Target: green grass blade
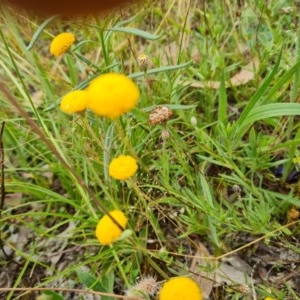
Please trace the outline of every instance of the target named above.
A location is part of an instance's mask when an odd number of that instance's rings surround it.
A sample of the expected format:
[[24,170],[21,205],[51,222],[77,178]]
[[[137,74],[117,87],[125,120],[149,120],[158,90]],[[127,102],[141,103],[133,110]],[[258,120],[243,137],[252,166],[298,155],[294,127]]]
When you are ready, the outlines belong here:
[[65,300],[65,298],[58,293],[50,290],[48,291],[44,291],[43,294],[45,295],[45,299],[58,300]]
[[[172,71],[182,69],[188,67],[192,64],[192,61],[189,61],[189,62],[181,64],[176,65],[166,66],[161,67],[148,70],[147,73],[148,75],[153,74],[155,74],[168,71]],[[128,77],[133,79],[136,78],[146,75],[145,74],[144,72],[135,72],[137,73],[133,73],[129,75],[128,76]]]
[[275,103],[271,104],[267,104],[262,106],[256,107],[250,113],[240,129],[239,130],[239,137],[243,136],[243,135],[254,122],[265,119],[275,117],[300,115],[300,104],[298,103]]
[[29,51],[30,50],[31,50],[37,41],[39,37],[47,25],[53,21],[58,16],[52,16],[46,20],[40,25],[35,33],[34,33],[32,38],[26,49]]
[[300,104],[298,103],[272,103],[274,104],[269,104],[254,108],[248,116],[244,123],[244,125],[250,125],[254,123],[256,121],[268,118],[282,116],[289,116],[300,115]]
[[219,122],[226,123],[228,119],[227,110],[227,96],[225,83],[225,79],[224,72],[222,72],[221,82],[219,92],[219,99],[218,114],[218,118]]
[[[267,94],[265,98],[265,100],[267,100],[271,99],[272,96],[281,89],[283,85],[287,83],[294,75],[296,75],[299,77],[299,75],[297,75],[299,73],[300,63],[300,61],[298,61],[295,65],[282,75],[280,78],[270,90]],[[299,85],[299,79],[297,81]],[[296,96],[293,96],[293,100],[295,97]]]
[[[105,293],[113,292],[112,291],[107,289],[112,289],[111,283],[110,285],[108,280],[105,284],[110,286],[110,288],[107,286],[106,286],[101,282],[94,276],[87,272],[76,270],[76,272],[80,282],[85,285],[88,289],[93,289],[91,290]],[[113,297],[105,296],[101,296],[101,299],[106,300],[111,300],[115,299]],[[111,275],[112,273],[108,274]]]
[[269,87],[272,81],[278,70],[281,61],[282,55],[282,50],[279,55],[275,65],[273,69],[252,97],[250,98],[248,103],[244,109],[238,120],[233,127],[233,133],[239,135],[238,129],[244,126],[244,122],[254,107],[261,99],[262,96],[266,91]]
[[152,34],[149,33],[145,31],[138,29],[134,28],[122,27],[113,27],[115,28],[106,29],[106,31],[122,32],[131,34],[142,37],[143,38],[150,40],[155,40],[159,39],[159,36]]

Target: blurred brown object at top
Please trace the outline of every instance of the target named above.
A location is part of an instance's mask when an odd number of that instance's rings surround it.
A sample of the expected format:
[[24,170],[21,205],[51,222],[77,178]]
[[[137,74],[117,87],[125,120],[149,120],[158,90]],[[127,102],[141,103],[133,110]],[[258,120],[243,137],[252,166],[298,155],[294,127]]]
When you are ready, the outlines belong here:
[[71,17],[72,16],[77,16],[84,15],[95,14],[108,11],[122,5],[123,4],[127,4],[135,1],[131,0],[87,0],[83,1],[75,0],[5,0],[8,4],[16,8],[21,8],[26,11],[38,15],[59,15]]

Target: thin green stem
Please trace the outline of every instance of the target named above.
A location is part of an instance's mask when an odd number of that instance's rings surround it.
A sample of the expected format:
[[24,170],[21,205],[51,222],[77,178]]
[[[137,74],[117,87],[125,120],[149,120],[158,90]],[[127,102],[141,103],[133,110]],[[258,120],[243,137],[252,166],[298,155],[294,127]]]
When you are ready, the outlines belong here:
[[114,256],[115,259],[117,263],[117,265],[122,276],[127,287],[129,286],[129,282],[126,275],[119,258],[114,248],[113,249],[113,245],[110,245],[110,247]]

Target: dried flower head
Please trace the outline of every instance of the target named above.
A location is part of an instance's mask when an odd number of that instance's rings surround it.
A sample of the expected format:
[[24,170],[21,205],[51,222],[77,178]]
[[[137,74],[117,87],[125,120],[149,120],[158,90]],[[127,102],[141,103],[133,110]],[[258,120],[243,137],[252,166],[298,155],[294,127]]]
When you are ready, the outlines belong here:
[[193,280],[187,277],[180,276],[178,277],[174,277],[165,282],[160,291],[159,296],[159,300],[173,300],[177,299],[184,300],[202,300],[203,298],[201,290],[198,284]]
[[60,109],[64,112],[70,114],[83,111],[86,109],[87,105],[87,92],[84,90],[75,90],[77,91],[72,91],[65,95],[62,99],[60,105]]
[[115,73],[106,73],[108,74],[101,75],[93,80],[92,80],[87,89],[88,93],[88,108],[92,110],[96,114],[114,119],[127,112],[134,108],[138,101],[140,95],[139,90],[134,82],[129,78],[124,75]]
[[149,66],[150,61],[148,56],[145,54],[140,54],[137,58],[137,62],[141,71],[146,72]]
[[124,180],[129,178],[133,176],[136,172],[138,168],[138,166],[136,160],[132,157],[128,155],[120,155],[116,158],[115,158],[110,162],[109,167],[109,175],[114,178],[120,180]]
[[75,36],[71,33],[64,32],[56,36],[52,41],[50,47],[50,53],[57,57],[62,55],[72,46],[75,41]]
[[158,106],[152,110],[149,116],[149,120],[148,121],[150,125],[155,125],[163,123],[170,119],[173,115],[173,111],[169,108],[165,106]]
[[294,220],[298,219],[300,214],[299,209],[298,211],[295,207],[291,207],[288,211],[287,214],[288,212],[288,217],[293,220]]
[[[109,215],[104,215],[99,221],[96,227],[95,234],[99,242],[103,245],[107,245],[111,244],[117,240],[121,235],[122,234],[122,230],[118,227],[110,217]],[[120,225],[125,229],[128,220],[127,219],[123,212],[119,210],[114,210],[109,213],[119,224]]]
[[240,284],[242,285],[238,285],[236,289],[241,293],[245,295],[250,293],[251,289],[250,288],[247,284]]
[[163,141],[166,141],[170,136],[171,135],[169,131],[165,129],[163,130],[162,131],[160,136]]
[[242,191],[241,187],[239,185],[235,184],[232,186],[232,190],[235,194],[240,195]]
[[142,299],[149,299],[149,296],[155,296],[158,290],[158,284],[155,277],[144,277],[134,285],[129,287],[125,294],[126,294],[127,297],[134,297],[132,298],[138,297],[142,297]]

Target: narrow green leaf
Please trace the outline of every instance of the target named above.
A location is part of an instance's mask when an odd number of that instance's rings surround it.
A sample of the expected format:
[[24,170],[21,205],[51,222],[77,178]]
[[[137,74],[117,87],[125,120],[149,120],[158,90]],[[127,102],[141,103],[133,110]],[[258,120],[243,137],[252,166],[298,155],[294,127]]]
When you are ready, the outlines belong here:
[[[92,291],[96,291],[106,293],[112,292],[112,288],[113,288],[111,280],[112,278],[114,281],[114,277],[109,276],[111,277],[105,279],[103,284],[95,277],[89,273],[84,271],[76,270],[76,272],[80,282],[88,288],[94,290]],[[101,296],[101,300],[114,300],[114,298],[113,297],[105,296]]]
[[68,55],[67,54],[64,58],[66,63],[68,67],[69,78],[72,85],[73,86],[75,86],[77,84],[78,80],[78,72],[76,66],[72,57]]
[[105,136],[103,156],[103,170],[105,178],[105,180],[108,180],[109,179],[109,175],[108,168],[111,157],[111,149],[113,144],[115,131],[115,124],[116,123],[112,122],[106,131]]
[[247,125],[252,124],[256,121],[268,118],[282,116],[291,116],[300,115],[300,103],[271,103],[273,104],[268,104],[254,108],[248,116],[246,120],[244,121],[244,125]]
[[129,24],[130,23],[137,17],[135,16],[132,17],[126,20],[124,20],[117,22],[118,23],[114,26],[118,27]]
[[271,103],[273,104],[268,104],[254,108],[243,123],[242,127],[238,128],[239,132],[237,136],[237,138],[241,138],[252,124],[256,121],[274,117],[289,116],[291,116],[300,115],[300,104],[298,103]]
[[150,40],[156,40],[160,37],[159,36],[151,34],[145,31],[139,29],[126,27],[113,27],[115,28],[106,29],[106,31],[110,31],[121,32],[127,33],[142,37],[143,38]]
[[219,122],[226,123],[227,123],[228,118],[227,111],[227,95],[225,81],[224,71],[223,70],[222,74],[220,86],[219,91],[219,99],[218,114],[218,118]]
[[87,66],[95,68],[96,70],[100,70],[98,69],[100,68],[91,61],[84,56],[79,53],[75,52],[74,51],[75,56],[76,56],[83,62],[84,62]]
[[266,78],[262,84],[255,93],[249,100],[248,103],[237,121],[234,125],[234,129],[232,132],[240,136],[238,129],[243,127],[244,126],[244,122],[248,115],[261,98],[262,96],[266,91],[269,87],[274,77],[278,70],[280,63],[282,55],[282,49],[275,64],[275,65],[273,69],[270,73]]
[[[192,64],[192,61],[189,61],[189,62],[177,65],[165,66],[148,70],[147,73],[148,75],[153,74],[155,74],[163,72],[176,70],[181,69],[188,67]],[[135,72],[137,73],[133,73],[129,75],[127,76],[132,79],[140,77],[145,75],[144,72]]]
[[75,44],[77,45],[73,47],[72,50],[73,52],[77,50],[78,49],[80,49],[83,45],[88,44],[94,44],[98,47],[101,45],[97,42],[93,40],[84,40]]
[[28,50],[28,51],[32,49],[34,45],[37,41],[40,35],[47,25],[54,20],[57,16],[52,16],[46,20],[39,26],[37,30],[34,34],[31,41],[30,42],[26,49]]
[[51,296],[51,298],[49,299],[54,300],[65,300],[65,298],[59,294],[53,291],[49,291],[51,290],[47,291],[44,291],[43,294],[47,296]]
[[265,100],[269,100],[275,93],[281,89],[284,84],[285,84],[290,80],[291,80],[294,75],[299,73],[300,65],[300,61],[297,62],[297,63],[281,76],[280,78],[269,91],[266,96],[265,99]]
[[90,273],[78,270],[76,270],[76,272],[80,282],[86,287],[95,291],[104,292],[105,292],[104,288],[101,284],[97,278],[90,274]]

